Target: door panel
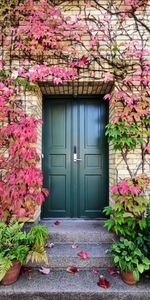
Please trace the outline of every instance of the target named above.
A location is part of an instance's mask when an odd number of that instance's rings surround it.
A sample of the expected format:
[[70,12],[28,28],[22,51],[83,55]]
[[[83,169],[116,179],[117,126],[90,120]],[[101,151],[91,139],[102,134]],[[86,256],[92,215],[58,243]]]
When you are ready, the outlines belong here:
[[[97,100],[78,99],[77,101],[70,100],[66,101],[59,99],[52,100],[49,98],[44,100],[44,113],[43,117],[44,121],[43,130],[43,149],[44,157],[43,162],[44,184],[49,190],[50,194],[43,206],[43,217],[83,217],[94,218],[102,216],[102,209],[107,203],[108,185],[107,162],[108,158],[107,151],[107,144],[105,136],[105,127],[107,120],[106,106],[105,103],[100,104]],[[77,155],[82,161],[73,162],[73,151],[75,145],[77,149]]]
[[[80,156],[82,160],[79,167],[79,196],[80,216],[85,216],[90,218],[95,217],[102,215],[102,210],[107,203],[107,181],[104,182],[103,177],[105,176],[107,165],[107,156],[105,160],[105,156],[104,153],[107,148],[105,134],[104,136],[106,121],[106,110],[104,107],[104,103],[100,105],[98,101],[91,100],[80,104],[79,111],[80,120],[79,131],[79,146]],[[103,111],[103,110],[105,110],[105,115]]]
[[71,134],[70,128],[71,116],[71,109],[67,102],[59,101],[50,101],[44,100],[44,118],[43,141],[43,149],[44,157],[43,162],[44,182],[46,187],[47,185],[49,192],[49,196],[45,203],[44,202],[43,211],[44,217],[63,217],[70,216],[70,182],[71,177],[70,158]]

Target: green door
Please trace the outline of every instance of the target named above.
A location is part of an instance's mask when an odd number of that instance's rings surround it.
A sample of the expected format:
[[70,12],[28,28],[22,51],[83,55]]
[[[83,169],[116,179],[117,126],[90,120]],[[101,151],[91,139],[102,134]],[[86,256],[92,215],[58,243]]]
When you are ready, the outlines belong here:
[[48,97],[44,99],[43,104],[43,163],[44,185],[49,191],[49,196],[44,203],[42,209],[42,217],[47,218],[54,217],[58,218],[62,217],[85,218],[97,218],[102,217],[102,211],[108,200],[108,153],[107,144],[105,136],[105,127],[107,120],[107,110],[106,103],[100,103],[100,99],[95,99],[95,96],[88,98],[70,98],[66,99],[65,96],[57,98]]

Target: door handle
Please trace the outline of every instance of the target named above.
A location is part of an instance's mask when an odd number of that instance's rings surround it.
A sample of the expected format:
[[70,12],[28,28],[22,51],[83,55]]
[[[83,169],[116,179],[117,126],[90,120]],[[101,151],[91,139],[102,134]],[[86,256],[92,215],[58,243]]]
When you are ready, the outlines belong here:
[[74,146],[73,160],[74,162],[81,161],[83,160],[81,158],[77,158],[77,153],[76,146]]
[[77,153],[74,153],[73,158],[74,162],[81,161],[83,160],[81,158],[77,158]]

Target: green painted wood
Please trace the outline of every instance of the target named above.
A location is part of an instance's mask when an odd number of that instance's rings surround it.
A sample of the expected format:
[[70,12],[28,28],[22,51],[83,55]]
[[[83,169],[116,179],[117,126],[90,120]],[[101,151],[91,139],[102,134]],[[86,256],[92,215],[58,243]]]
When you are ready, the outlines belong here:
[[71,137],[71,133],[70,129],[71,123],[71,108],[70,103],[63,101],[52,101],[48,100],[44,100],[44,111],[43,118],[44,122],[43,135],[43,152],[44,156],[43,161],[44,185],[48,188],[49,192],[49,196],[46,200],[43,206],[43,217],[69,217],[71,213],[70,206],[70,197],[71,175],[71,170],[70,165],[71,159],[70,155]]
[[[84,98],[86,99],[79,98],[75,100],[71,98],[65,100],[65,96],[61,99],[54,99],[48,98],[43,100],[43,149],[44,157],[43,162],[44,184],[49,190],[50,193],[43,206],[42,211],[42,216],[46,218],[51,217],[98,218],[102,216],[102,209],[108,202],[108,149],[105,134],[105,126],[107,122],[107,108],[105,103],[100,104],[99,100]],[[74,146],[77,146],[77,154],[81,161],[73,162],[73,154]]]
[[108,152],[105,134],[105,126],[107,122],[107,118],[106,107],[105,102],[101,104],[93,99],[91,101],[81,102],[78,108],[79,120],[78,137],[79,135],[79,154],[82,160],[79,164],[79,183],[78,196],[79,202],[78,206],[80,208],[78,213],[80,217],[96,218],[102,216],[102,212],[103,208],[107,205],[108,195]]

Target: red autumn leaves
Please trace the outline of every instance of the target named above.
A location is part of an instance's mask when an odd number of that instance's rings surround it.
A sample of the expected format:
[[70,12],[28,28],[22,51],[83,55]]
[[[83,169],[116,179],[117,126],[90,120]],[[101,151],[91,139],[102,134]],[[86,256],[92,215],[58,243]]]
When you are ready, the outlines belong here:
[[[106,289],[110,287],[110,284],[108,280],[107,281],[107,276],[105,277],[104,275],[100,274],[100,270],[96,267],[94,265],[91,271],[92,272],[98,275],[97,287],[98,286],[105,289]],[[71,265],[66,268],[66,270],[67,272],[74,275],[79,272],[79,268],[75,265]],[[75,254],[83,260],[89,259],[89,253],[83,250],[78,252]],[[114,275],[119,273],[118,269],[115,267],[109,267],[107,270],[108,274],[110,275]],[[42,267],[38,270],[43,274],[48,275],[50,271],[50,269],[48,268]],[[75,250],[80,246],[76,243],[73,243],[70,247]],[[60,220],[55,220],[53,224],[57,226],[61,224],[63,222]],[[46,245],[47,248],[53,248],[55,244],[48,242]]]
[[111,285],[110,284],[107,280],[103,275],[100,275],[99,280],[97,283],[97,285],[103,288],[107,288]]
[[[75,273],[79,271],[79,269],[75,266],[71,266],[67,268],[67,272],[75,274]],[[87,259],[88,257],[88,253],[85,251],[79,251],[81,252],[77,253],[77,256],[81,257],[83,259]],[[72,249],[74,249],[78,248],[78,244],[74,244],[70,247],[72,247]]]
[[71,267],[68,267],[66,271],[70,273],[73,273],[74,274],[79,271],[77,267],[73,266],[69,266]]
[[[99,275],[98,281],[97,284],[99,287],[106,289],[110,287],[110,283],[109,282],[103,275]],[[119,270],[115,267],[109,267],[107,270],[107,271],[110,275],[114,275],[119,274]],[[79,270],[76,266],[70,266],[65,270],[68,272],[74,274],[80,271]],[[81,251],[77,253],[77,257],[78,256],[83,259],[88,259],[89,257],[88,253],[85,251]],[[95,267],[93,267],[92,272],[96,274],[99,274],[99,270]],[[76,244],[71,245],[72,249],[75,249],[79,246]]]
[[56,220],[54,223],[54,225],[60,225],[61,223],[61,221],[60,220]]

